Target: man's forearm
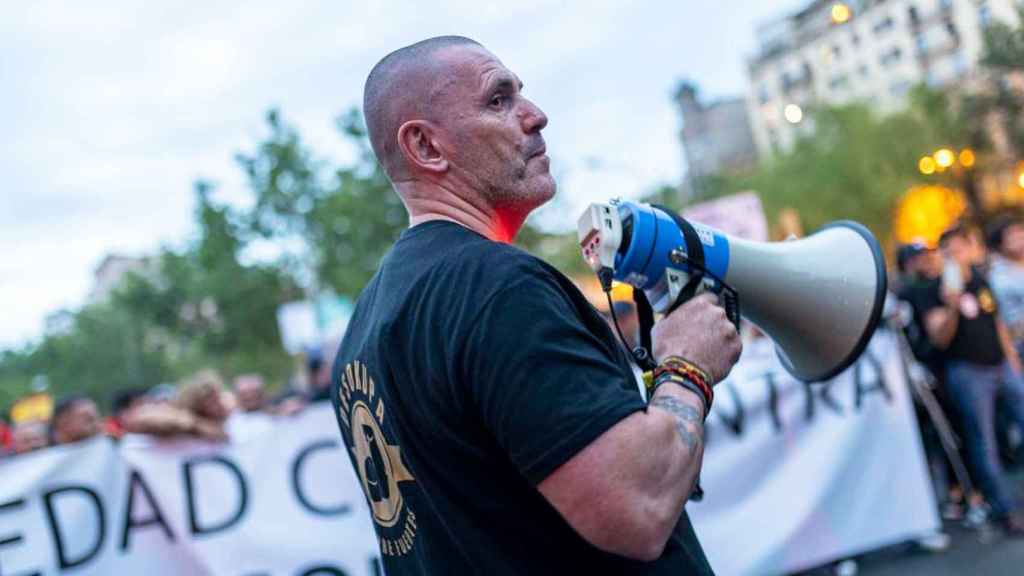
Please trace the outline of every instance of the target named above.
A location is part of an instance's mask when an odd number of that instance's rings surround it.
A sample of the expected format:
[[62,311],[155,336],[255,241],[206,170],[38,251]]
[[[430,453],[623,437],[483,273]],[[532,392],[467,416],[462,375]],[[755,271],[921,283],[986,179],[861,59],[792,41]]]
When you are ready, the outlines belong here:
[[669,412],[675,418],[675,427],[679,437],[691,456],[695,454],[702,454],[704,435],[704,409],[703,400],[691,391],[674,384],[668,383],[660,387],[649,405]]
[[659,556],[679,519],[686,501],[692,491],[702,463],[704,436],[702,398],[673,382],[659,386],[646,411],[637,411],[618,423],[539,484],[538,489],[586,540],[605,551],[641,560],[653,560]]
[[690,390],[673,383],[666,383],[659,387],[649,404],[649,412],[666,413],[672,418],[675,436],[664,448],[663,454],[674,464],[661,470],[665,474],[660,478],[655,478],[651,485],[653,489],[651,496],[672,516],[664,518],[665,526],[669,531],[677,523],[686,501],[692,493],[700,472],[704,447],[704,406],[702,398]]

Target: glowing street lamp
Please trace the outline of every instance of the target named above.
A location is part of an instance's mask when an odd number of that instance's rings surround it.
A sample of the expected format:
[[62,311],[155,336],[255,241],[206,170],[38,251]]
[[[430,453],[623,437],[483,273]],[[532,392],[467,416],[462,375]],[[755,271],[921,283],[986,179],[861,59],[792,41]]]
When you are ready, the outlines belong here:
[[832,5],[830,14],[832,23],[835,24],[842,24],[848,22],[852,16],[852,12],[849,6],[842,2],[837,2]]
[[976,159],[974,152],[968,148],[964,148],[959,154],[958,160],[961,166],[965,168],[970,168],[974,166]]
[[800,106],[793,104],[788,104],[784,110],[784,116],[786,120],[792,124],[797,124],[803,120],[803,112]]
[[1017,184],[1022,188],[1024,188],[1024,171],[1023,171],[1018,174]]
[[956,162],[956,156],[953,151],[945,148],[936,151],[933,156],[936,164],[939,168],[944,169],[951,167]]
[[934,159],[930,156],[923,156],[919,161],[918,167],[920,172],[925,175],[930,175],[936,172],[936,163]]

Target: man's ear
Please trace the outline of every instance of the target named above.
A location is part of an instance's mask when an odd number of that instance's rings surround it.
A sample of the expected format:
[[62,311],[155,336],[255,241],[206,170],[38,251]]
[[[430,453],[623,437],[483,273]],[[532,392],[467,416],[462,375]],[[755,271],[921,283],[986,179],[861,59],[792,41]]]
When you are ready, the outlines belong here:
[[411,169],[424,171],[439,174],[445,172],[448,168],[448,162],[439,148],[435,139],[436,129],[431,123],[423,120],[414,120],[404,123],[398,130],[398,143],[407,164]]

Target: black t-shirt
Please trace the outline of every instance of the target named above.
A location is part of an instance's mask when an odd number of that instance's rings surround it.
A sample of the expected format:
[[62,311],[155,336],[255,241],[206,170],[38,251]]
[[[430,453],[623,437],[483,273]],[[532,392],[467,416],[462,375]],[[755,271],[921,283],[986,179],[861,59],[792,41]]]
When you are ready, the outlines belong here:
[[943,352],[933,346],[927,336],[924,317],[928,306],[931,306],[932,298],[931,294],[932,286],[932,279],[914,278],[899,290],[897,298],[906,302],[911,306],[912,314],[912,322],[903,329],[915,358],[929,368],[937,377],[941,377]]
[[[970,280],[965,283],[961,297],[957,330],[949,347],[943,352],[946,360],[959,360],[976,364],[994,366],[1002,363],[1005,357],[1000,344],[996,322],[998,310],[997,303],[988,284],[979,270],[973,269]],[[940,299],[941,279],[935,279],[927,284],[923,292],[922,303],[925,312],[944,305]]]
[[372,511],[387,574],[700,574],[712,572],[684,511],[661,559],[644,564],[604,553],[583,540],[535,488],[538,483],[624,417],[645,408],[626,357],[606,324],[570,281],[549,265],[514,247],[496,243],[451,222],[433,221],[405,230],[359,298],[336,361],[332,394],[342,435]]

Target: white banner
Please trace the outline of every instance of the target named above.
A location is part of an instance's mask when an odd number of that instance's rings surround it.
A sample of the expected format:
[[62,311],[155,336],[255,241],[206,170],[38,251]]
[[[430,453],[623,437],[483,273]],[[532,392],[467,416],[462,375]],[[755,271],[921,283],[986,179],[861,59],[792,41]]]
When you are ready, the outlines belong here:
[[927,472],[909,391],[892,334],[878,333],[859,362],[838,377],[826,383],[804,384],[792,379],[779,364],[770,341],[762,339],[747,346],[742,359],[727,381],[717,385],[715,403],[707,426],[708,440],[701,479],[706,495],[704,501],[686,507],[713,568],[722,575],[780,574],[798,571],[933,532],[940,526],[933,490]]
[[350,576],[379,574],[377,544],[364,498],[342,447],[333,413],[325,403],[276,425],[273,432],[223,447],[189,442],[158,442],[139,437],[126,437],[121,446],[101,437],[78,446],[54,448],[0,462],[0,569],[2,576],[99,575],[166,576]]
[[[295,418],[277,421],[271,430],[222,447],[190,442],[160,442],[132,436],[118,444],[101,438],[76,446],[54,448],[0,462],[0,576],[109,575],[323,576],[380,574],[377,545],[365,501],[342,447],[333,412],[322,404]],[[807,386],[790,379],[779,366],[767,341],[750,345],[728,381],[717,387],[702,477],[706,500],[687,506],[714,570],[723,575],[778,574],[795,571],[928,533],[939,525],[909,396],[892,340],[880,334],[856,366],[832,382]]]

